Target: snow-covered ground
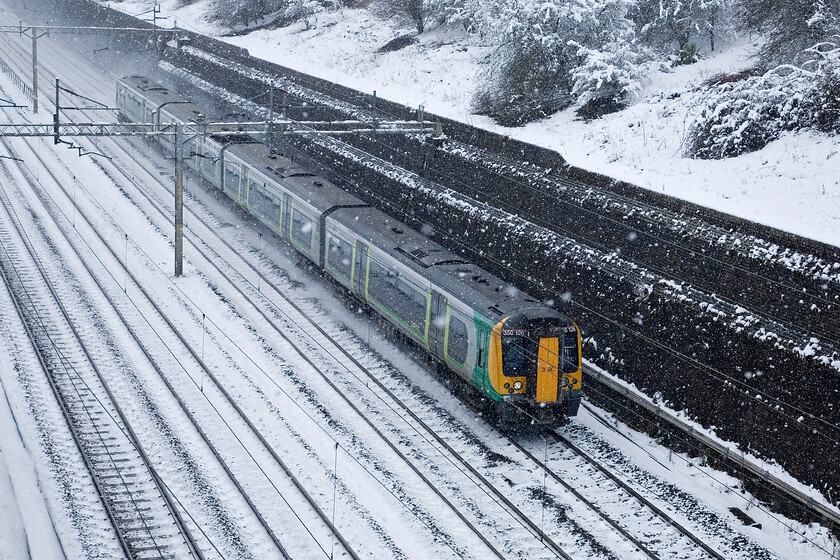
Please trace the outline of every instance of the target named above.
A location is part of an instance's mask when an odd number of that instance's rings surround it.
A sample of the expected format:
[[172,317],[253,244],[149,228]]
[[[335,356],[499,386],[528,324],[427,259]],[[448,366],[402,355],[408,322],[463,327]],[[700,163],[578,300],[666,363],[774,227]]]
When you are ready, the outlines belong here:
[[[779,558],[825,558],[829,556],[803,540],[804,536],[831,550],[833,543],[820,527],[805,527],[761,511],[751,498],[736,490],[738,483],[687,458],[670,452],[652,440],[621,426],[609,430],[594,416],[583,412],[575,423],[579,429],[577,443],[605,441],[617,454],[608,453],[613,461],[630,463],[633,475],[646,483],[652,480],[669,483],[690,493],[706,510],[719,515],[724,522],[762,546],[766,546]],[[0,389],[0,517],[0,558],[45,557],[60,556],[57,541],[51,535],[50,508],[57,508],[56,489],[51,480],[49,467],[41,454],[31,451],[28,461],[22,450],[25,444],[35,451],[40,442],[24,430],[22,443],[12,424]],[[335,297],[332,288],[312,282],[312,277],[296,267],[294,255],[284,258],[283,251],[265,248],[276,270],[285,270],[298,285],[293,291],[297,301],[310,309],[329,313],[330,322],[345,326],[360,340],[367,338],[372,350],[367,358],[375,361],[387,355],[387,362],[459,420],[493,442],[497,436],[489,426],[455,400],[444,387],[410,357],[374,331],[371,338],[370,323],[357,317]],[[172,269],[168,244],[168,226],[164,224],[157,228],[142,215],[138,216],[121,191],[113,188],[113,181],[95,169],[90,160],[67,156],[66,150],[62,150],[67,164],[106,205],[112,205],[121,217],[125,211],[125,229],[137,230],[143,245],[164,245],[156,254],[168,254],[158,266],[168,271]],[[237,222],[235,212],[223,215],[231,241],[237,240],[238,246],[257,246],[256,231],[252,225]],[[209,318],[230,321],[227,304],[220,294],[217,300],[205,295],[200,301]],[[0,338],[0,378],[11,385],[18,382],[4,357],[19,352],[9,347]],[[131,260],[147,282],[165,284],[151,266],[140,267],[141,257],[132,245]],[[744,528],[727,509],[733,505],[747,511],[763,526]],[[202,287],[202,271],[191,267],[180,285],[197,293]],[[190,339],[203,341],[203,329],[193,317],[192,325],[182,313],[183,329]],[[26,535],[37,535],[43,539],[44,550],[27,550]],[[239,343],[250,339],[241,326],[238,330],[230,328]],[[404,514],[400,507],[386,505],[393,520]],[[14,92],[14,86],[0,74],[0,85],[6,92]],[[158,154],[159,166],[149,166],[149,172],[169,167]],[[38,486],[52,500],[39,498]],[[379,90],[381,95],[397,98],[384,88]],[[304,435],[310,438],[317,430],[309,427]],[[262,347],[252,341],[254,356]],[[429,108],[435,110],[433,98],[429,96]],[[6,387],[12,398],[21,396]],[[220,204],[222,213],[232,205]],[[28,155],[30,167],[38,165]],[[107,220],[102,220],[103,230],[109,227]],[[220,359],[214,362],[223,366],[226,362]],[[178,313],[175,305],[171,307],[172,314]],[[44,59],[49,52],[45,44]],[[342,471],[350,470],[342,464]]]
[[[378,96],[413,107],[425,105],[427,111],[556,150],[571,164],[721,211],[834,245],[840,245],[840,175],[837,171],[840,138],[815,132],[789,133],[757,152],[721,161],[696,160],[682,157],[684,134],[704,94],[697,88],[712,76],[751,68],[754,45],[746,39],[696,64],[654,73],[629,109],[589,122],[579,120],[571,109],[520,128],[501,127],[471,111],[471,99],[480,73],[488,70],[482,62],[489,47],[480,38],[467,35],[460,27],[434,28],[422,35],[418,43],[396,52],[376,53],[377,49],[396,36],[411,32],[411,28],[376,18],[368,9],[345,9],[339,12],[319,15],[307,24],[299,23],[283,29],[264,30],[222,39],[248,49],[252,55],[366,92],[376,91]],[[184,9],[175,9],[178,0],[161,1],[163,13],[178,21],[178,25],[216,36],[225,31],[204,17],[210,0],[203,0]],[[148,1],[114,5],[131,14],[148,9]]]

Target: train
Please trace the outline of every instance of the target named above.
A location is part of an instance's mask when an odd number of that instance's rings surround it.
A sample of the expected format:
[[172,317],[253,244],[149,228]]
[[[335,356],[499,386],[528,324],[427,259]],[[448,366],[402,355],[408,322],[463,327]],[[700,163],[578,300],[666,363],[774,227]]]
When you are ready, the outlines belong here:
[[[582,392],[580,327],[562,313],[538,301],[315,173],[256,139],[204,135],[191,139],[184,166],[223,193],[282,238],[351,296],[365,303],[385,324],[425,351],[427,357],[464,387],[495,411],[503,421],[521,424],[560,425],[577,414]],[[143,76],[133,75],[116,81],[116,102],[121,121],[149,124],[160,132],[165,124],[206,121],[205,111],[170,89]],[[150,137],[168,155],[176,148],[171,133]]]

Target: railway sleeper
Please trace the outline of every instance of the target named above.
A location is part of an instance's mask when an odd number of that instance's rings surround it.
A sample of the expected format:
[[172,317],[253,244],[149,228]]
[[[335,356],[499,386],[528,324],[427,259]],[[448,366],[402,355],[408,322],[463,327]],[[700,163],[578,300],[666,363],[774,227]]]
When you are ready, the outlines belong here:
[[107,438],[97,438],[97,440],[85,444],[87,448],[107,448],[115,444],[111,443],[117,439],[113,437],[109,437]]
[[78,414],[84,414],[100,416],[105,413],[102,409],[97,410],[89,410],[88,406],[97,404],[94,401],[89,401],[78,404],[71,405],[71,413]]
[[[107,444],[97,441],[86,443],[85,447],[88,454],[96,456],[106,455],[113,456],[125,456],[128,452],[122,449],[113,449]],[[96,448],[103,449],[102,451],[97,451]]]
[[152,501],[148,498],[129,498],[128,497],[119,500],[109,499],[109,503],[113,505],[117,505],[126,503],[137,504],[144,503],[148,503]]
[[98,476],[102,480],[106,479],[121,478],[136,478],[138,474],[134,473],[116,472],[112,474],[105,474]]
[[100,465],[111,463],[125,463],[133,459],[126,457],[118,458],[114,458],[106,454],[94,454],[91,458],[93,463]]
[[[141,533],[155,531],[159,531],[165,528],[163,527],[165,526],[156,524],[157,525],[143,525],[135,527],[124,527],[121,529],[124,534],[133,533]],[[174,535],[166,535],[161,538],[169,538],[174,537]]]
[[[100,428],[95,430],[87,426],[82,426],[77,428],[77,432],[81,437],[86,438],[93,438],[105,440],[106,437],[112,437],[116,439],[116,436],[111,436],[106,434],[111,430],[104,430],[99,427],[95,426],[93,427]],[[103,432],[107,432],[104,435]]]
[[144,513],[151,512],[152,507],[130,508],[122,508],[116,507],[112,509],[113,513],[118,517],[120,517],[120,521],[124,520],[129,522],[133,520],[138,520],[136,513]]

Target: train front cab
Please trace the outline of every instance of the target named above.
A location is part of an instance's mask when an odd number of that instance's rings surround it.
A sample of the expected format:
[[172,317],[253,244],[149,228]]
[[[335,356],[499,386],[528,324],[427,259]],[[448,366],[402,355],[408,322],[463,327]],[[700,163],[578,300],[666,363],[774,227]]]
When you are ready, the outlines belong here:
[[540,307],[520,309],[500,321],[492,328],[488,366],[488,375],[491,384],[513,408],[533,417],[536,422],[549,422],[576,415],[580,404],[582,381],[580,336],[578,326],[558,312]]

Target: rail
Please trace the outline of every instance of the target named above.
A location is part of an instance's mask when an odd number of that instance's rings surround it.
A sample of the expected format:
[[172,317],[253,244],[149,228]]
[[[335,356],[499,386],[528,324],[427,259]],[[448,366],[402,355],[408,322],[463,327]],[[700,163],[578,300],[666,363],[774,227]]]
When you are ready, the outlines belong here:
[[724,459],[751,473],[796,501],[805,508],[840,526],[840,510],[822,503],[748,459],[744,455],[734,451],[728,446],[697,429],[693,425],[674,416],[670,411],[655,403],[647,396],[630,388],[610,375],[586,364],[583,370],[587,377],[613,390],[684,433],[719,454]]

